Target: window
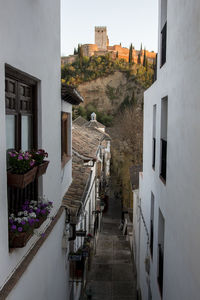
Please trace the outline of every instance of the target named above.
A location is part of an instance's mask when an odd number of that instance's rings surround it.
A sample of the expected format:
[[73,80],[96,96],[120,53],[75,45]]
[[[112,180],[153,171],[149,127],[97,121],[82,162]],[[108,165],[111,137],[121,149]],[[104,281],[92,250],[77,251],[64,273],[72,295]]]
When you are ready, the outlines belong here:
[[158,260],[157,273],[157,277],[160,293],[162,298],[163,292],[163,282],[164,264],[164,237],[165,225],[165,221],[163,216],[160,210],[159,211],[158,229],[158,256],[157,254]]
[[71,121],[70,114],[65,112],[62,112],[61,117],[61,147],[62,165],[63,168],[65,164],[66,164],[69,159],[71,154],[70,151],[70,145],[69,140],[70,136],[69,128],[70,130],[70,123]]
[[160,53],[161,57],[160,62],[160,67],[161,67],[165,64],[166,60],[166,56],[167,40],[167,0],[161,0],[161,48]]
[[151,205],[150,220],[150,250],[151,256],[153,259],[153,249],[154,233],[154,195],[151,191]]
[[156,152],[156,105],[154,105],[153,108],[153,131],[152,146],[152,168],[155,169]]
[[168,98],[166,97],[161,100],[161,161],[160,172],[160,176],[164,181],[164,182],[166,181],[167,165],[167,126],[168,120],[167,122],[168,116]]
[[[19,71],[11,67],[6,65],[5,70],[5,98],[6,120],[6,146],[7,152],[14,149],[18,151],[21,150],[25,151],[33,148],[37,149],[37,101],[36,97],[37,93],[37,81],[30,76]],[[20,189],[12,187],[8,187],[8,207],[9,213],[17,212],[25,200],[37,199],[37,180],[36,182],[31,183],[24,189]]]

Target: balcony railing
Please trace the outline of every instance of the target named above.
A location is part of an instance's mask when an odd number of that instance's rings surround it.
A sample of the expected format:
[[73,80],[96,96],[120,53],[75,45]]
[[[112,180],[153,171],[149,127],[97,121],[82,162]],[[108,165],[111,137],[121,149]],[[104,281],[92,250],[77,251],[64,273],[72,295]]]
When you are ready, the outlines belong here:
[[152,258],[153,256],[153,237],[154,239],[153,235],[154,236],[153,232],[154,234],[153,225],[153,220],[151,220],[150,227],[150,251]]
[[37,180],[35,180],[35,181],[29,184],[23,189],[12,187],[8,186],[8,210],[9,214],[13,213],[17,213],[21,208],[25,201],[29,201],[37,199]]
[[166,22],[161,32],[161,62],[160,67],[161,67],[165,64],[166,60],[166,55],[167,39],[167,22]]
[[160,175],[166,182],[166,173],[167,157],[167,141],[166,141],[162,139],[161,140],[161,170]]
[[158,244],[158,283],[161,295],[162,298],[163,290],[163,250],[161,244]]
[[153,147],[152,151],[153,149],[152,163],[152,168],[154,169],[155,168],[155,164],[156,152],[156,140],[157,139],[153,138]]

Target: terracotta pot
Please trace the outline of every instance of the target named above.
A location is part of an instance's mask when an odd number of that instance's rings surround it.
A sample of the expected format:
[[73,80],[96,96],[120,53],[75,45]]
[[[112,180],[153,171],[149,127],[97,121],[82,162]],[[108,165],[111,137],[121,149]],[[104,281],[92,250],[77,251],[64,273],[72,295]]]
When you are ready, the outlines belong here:
[[49,161],[43,161],[43,163],[39,165],[38,166],[36,177],[37,178],[42,175],[45,174],[49,163]]
[[9,247],[12,248],[20,248],[24,247],[27,243],[28,241],[31,237],[33,233],[33,231],[29,232],[25,232],[19,233],[17,235],[14,233],[10,232],[9,235]]
[[34,181],[36,174],[37,170],[37,166],[36,166],[24,174],[14,174],[9,171],[7,173],[7,184],[14,187],[23,189],[30,183]]
[[44,216],[39,218],[39,222],[38,222],[34,224],[34,228],[39,228],[42,224],[47,218],[47,216]]

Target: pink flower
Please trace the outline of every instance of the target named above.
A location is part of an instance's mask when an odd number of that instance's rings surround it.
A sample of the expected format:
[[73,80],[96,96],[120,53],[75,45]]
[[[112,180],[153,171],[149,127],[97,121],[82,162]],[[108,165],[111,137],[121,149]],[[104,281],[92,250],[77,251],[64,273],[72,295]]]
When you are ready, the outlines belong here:
[[18,160],[23,160],[23,156],[21,155],[19,155],[18,158]]

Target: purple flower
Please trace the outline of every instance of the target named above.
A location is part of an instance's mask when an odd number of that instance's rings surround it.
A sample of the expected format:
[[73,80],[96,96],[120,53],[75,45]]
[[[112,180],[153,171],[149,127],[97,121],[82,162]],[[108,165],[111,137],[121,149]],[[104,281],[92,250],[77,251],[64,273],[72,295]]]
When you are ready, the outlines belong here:
[[22,227],[18,227],[18,231],[21,232],[22,232],[23,228]]
[[41,210],[39,208],[34,212],[37,214],[39,214]]
[[33,212],[33,209],[31,208],[27,210],[31,213]]
[[9,152],[9,155],[12,157],[16,157],[16,154],[12,152]]
[[10,224],[13,224],[14,221],[11,219],[9,221]]
[[45,235],[45,233],[43,233],[42,232],[41,237],[44,237]]
[[34,167],[35,162],[33,159],[30,163],[31,168],[33,165]]
[[27,205],[29,204],[29,201],[25,201],[24,204]]
[[16,225],[12,225],[11,228],[12,230],[16,230],[17,226],[16,228]]
[[35,222],[39,222],[39,219],[35,219]]
[[22,225],[25,225],[26,223],[23,219],[21,222]]
[[23,156],[21,155],[19,155],[18,158],[18,160],[23,160]]
[[42,210],[41,211],[42,214],[46,214],[46,210],[44,209]]

